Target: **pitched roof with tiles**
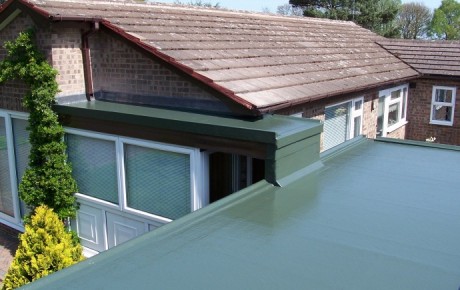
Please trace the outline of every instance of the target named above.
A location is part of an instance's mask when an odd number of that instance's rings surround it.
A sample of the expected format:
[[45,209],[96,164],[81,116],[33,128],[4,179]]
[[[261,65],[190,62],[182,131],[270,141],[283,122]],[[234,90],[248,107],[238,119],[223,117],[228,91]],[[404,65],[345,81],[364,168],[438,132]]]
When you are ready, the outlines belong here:
[[377,42],[382,46],[421,73],[425,75],[460,76],[460,41],[446,41],[406,40],[385,40]]
[[51,19],[60,20],[77,20],[100,19],[102,25],[131,40],[151,53],[160,57],[207,85],[211,86],[241,104],[258,112],[263,112],[335,95],[359,91],[405,80],[418,76],[417,72],[375,43],[381,37],[351,22],[306,18],[298,18],[242,12],[161,4],[145,4],[122,2],[16,0]]

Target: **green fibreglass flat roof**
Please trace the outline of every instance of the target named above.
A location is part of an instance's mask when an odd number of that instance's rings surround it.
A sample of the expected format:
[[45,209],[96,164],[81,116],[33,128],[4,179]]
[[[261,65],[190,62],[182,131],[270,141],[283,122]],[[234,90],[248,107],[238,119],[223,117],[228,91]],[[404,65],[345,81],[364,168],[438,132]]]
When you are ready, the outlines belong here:
[[29,285],[27,289],[333,289],[458,289],[460,285],[460,151],[453,146],[451,150],[406,144],[382,142],[364,139],[323,159],[324,167],[281,188],[261,182],[145,235]]
[[322,127],[319,121],[302,118],[272,115],[265,115],[262,119],[247,120],[203,114],[155,108],[130,105],[100,101],[92,101],[61,105],[55,105],[54,108],[58,113],[103,120],[122,122],[128,124],[140,125],[204,135],[240,140],[273,144],[279,148],[291,143],[296,140],[304,138],[321,133]]

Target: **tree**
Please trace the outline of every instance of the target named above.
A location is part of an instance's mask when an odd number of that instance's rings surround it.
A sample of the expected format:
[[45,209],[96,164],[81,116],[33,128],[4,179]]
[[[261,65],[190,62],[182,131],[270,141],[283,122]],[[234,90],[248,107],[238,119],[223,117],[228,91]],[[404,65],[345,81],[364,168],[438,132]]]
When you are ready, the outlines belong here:
[[404,4],[402,5],[397,17],[397,23],[401,33],[401,37],[405,39],[415,39],[424,37],[428,33],[428,28],[432,18],[432,14],[430,9],[422,3],[411,2],[411,3]]
[[29,88],[23,100],[23,104],[29,111],[29,139],[31,146],[29,158],[29,166],[22,179],[19,189],[20,196],[25,203],[33,209],[41,205],[47,205],[55,211],[61,219],[75,217],[77,208],[76,200],[74,194],[77,190],[76,181],[72,178],[70,164],[68,164],[65,152],[66,146],[63,140],[64,130],[58,120],[58,116],[52,109],[58,89],[56,78],[57,73],[49,64],[44,57],[38,50],[33,41],[34,35],[33,30],[21,33],[16,40],[4,43],[8,54],[0,64],[0,84],[8,80],[21,79]]
[[435,9],[433,17],[431,22],[430,27],[429,33],[431,37],[447,40],[456,40],[460,39],[460,3],[454,0],[443,0],[439,8]]
[[20,235],[20,242],[11,265],[10,266],[4,281],[3,289],[15,289],[34,281],[40,278],[74,264],[84,259],[81,246],[73,243],[72,235],[65,231],[64,225],[57,215],[53,210],[45,206],[41,206],[36,208],[35,212],[32,216],[29,223],[25,225],[25,232]]
[[302,16],[303,14],[303,12],[301,8],[300,7],[296,7],[290,4],[285,4],[277,7],[277,14],[281,15],[290,16]]
[[304,16],[322,18],[326,18],[340,20],[351,20],[353,15],[355,1],[351,0],[290,0],[289,3],[295,7],[299,7],[304,10]]
[[395,20],[400,7],[401,1],[399,0],[356,0],[356,11],[355,22],[365,28],[385,37],[397,37],[399,33]]
[[183,2],[179,0],[175,0],[174,2],[175,4],[184,5],[196,6],[214,8],[221,8],[220,3],[213,4],[210,2],[203,2],[202,0],[198,0],[190,1],[187,3]]
[[398,34],[397,28],[394,22],[401,2],[400,0],[290,0],[289,3],[297,7],[301,7],[304,11],[304,16],[327,18],[332,19],[353,21],[362,26],[384,36],[393,37]]

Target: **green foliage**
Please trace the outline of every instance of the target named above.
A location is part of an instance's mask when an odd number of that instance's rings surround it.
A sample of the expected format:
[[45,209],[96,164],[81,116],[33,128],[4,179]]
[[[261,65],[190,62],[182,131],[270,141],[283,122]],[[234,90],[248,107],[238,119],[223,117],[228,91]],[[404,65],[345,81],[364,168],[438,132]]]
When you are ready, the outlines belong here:
[[174,4],[185,5],[195,6],[213,8],[221,8],[220,5],[220,3],[213,4],[210,2],[204,2],[201,0],[189,1],[188,3],[180,1],[181,0],[175,0],[174,3]]
[[460,39],[460,3],[454,0],[443,0],[440,7],[435,10],[430,26],[430,36],[441,39],[448,40],[456,40]]
[[36,208],[34,215],[32,216],[29,224],[26,224],[24,233],[20,235],[20,242],[14,258],[5,278],[2,290],[14,289],[69,266],[83,260],[82,249],[80,245],[73,243],[71,234],[66,231],[62,222],[53,210],[45,206],[41,206]]
[[340,20],[351,20],[353,16],[354,6],[354,0],[290,0],[289,3],[296,7],[302,7],[304,10],[304,16],[310,17],[323,18],[333,19]]
[[427,31],[432,18],[432,14],[430,9],[422,3],[411,2],[402,5],[398,14],[397,18],[397,22],[400,32],[400,36],[405,39],[415,39],[419,38],[426,37]]
[[368,29],[380,35],[387,37],[398,37],[400,33],[396,24],[396,18],[401,4],[400,0],[360,0],[356,2],[356,8],[358,12],[355,18],[355,22],[363,27]]
[[381,35],[389,37],[397,36],[399,32],[394,22],[401,4],[401,0],[290,0],[289,3],[297,7],[302,7],[304,10],[304,15],[310,17],[326,18],[330,19],[354,21],[354,22]]
[[24,105],[29,111],[29,125],[31,150],[29,160],[29,167],[24,174],[19,189],[20,196],[29,207],[34,208],[40,205],[46,205],[54,209],[61,219],[75,216],[77,208],[74,194],[77,190],[76,182],[71,175],[71,167],[66,161],[64,137],[64,131],[58,120],[58,116],[53,112],[52,108],[58,89],[58,85],[55,79],[57,73],[48,63],[32,41],[34,34],[32,30],[20,34],[16,40],[11,42],[6,42],[5,47],[8,53],[7,57],[0,63],[0,84],[8,80],[17,79],[22,79],[29,88],[23,100]]

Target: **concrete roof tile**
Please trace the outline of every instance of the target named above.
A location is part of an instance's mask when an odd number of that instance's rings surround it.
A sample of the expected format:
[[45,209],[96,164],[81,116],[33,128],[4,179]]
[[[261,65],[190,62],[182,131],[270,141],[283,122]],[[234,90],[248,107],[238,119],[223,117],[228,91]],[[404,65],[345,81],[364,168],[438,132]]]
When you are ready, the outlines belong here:
[[[224,89],[234,92],[236,96],[258,108],[276,106],[284,102],[296,103],[300,101],[365,89],[365,86],[377,86],[389,81],[397,81],[403,78],[418,76],[415,71],[375,43],[385,39],[351,22],[337,21],[299,17],[286,17],[271,15],[161,4],[150,4],[131,2],[105,2],[99,1],[79,2],[71,0],[20,0],[30,2],[55,17],[75,17],[100,18],[114,26],[122,32],[134,35],[145,45],[162,53],[182,65],[220,85]],[[367,79],[373,81],[357,81],[358,86],[350,87],[353,82],[342,81],[347,78],[356,78]]]
[[407,63],[420,72],[427,75],[460,76],[460,41],[444,41],[438,40],[434,41],[420,40],[384,40],[377,42],[386,49]]

